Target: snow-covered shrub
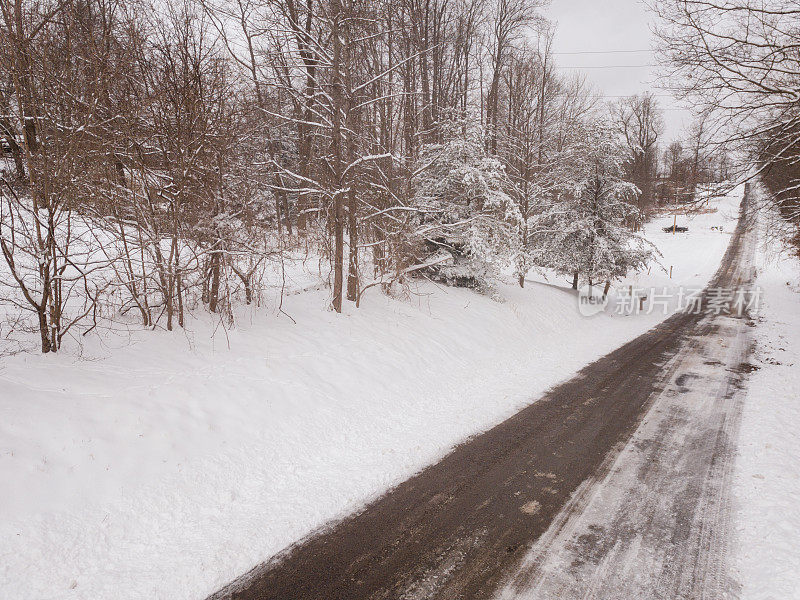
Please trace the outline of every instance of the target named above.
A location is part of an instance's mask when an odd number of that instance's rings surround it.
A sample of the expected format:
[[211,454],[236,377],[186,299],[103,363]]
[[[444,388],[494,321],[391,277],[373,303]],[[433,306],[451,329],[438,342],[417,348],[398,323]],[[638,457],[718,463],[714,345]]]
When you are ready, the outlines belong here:
[[506,192],[508,181],[501,162],[486,152],[483,133],[476,121],[461,122],[454,120],[444,126],[443,143],[424,145],[419,159],[414,182],[413,204],[419,211],[416,235],[424,244],[425,262],[438,263],[425,269],[427,275],[436,280],[457,286],[482,287],[497,269],[508,264],[513,257],[517,238],[515,234],[521,223],[519,209]]
[[564,275],[576,276],[591,283],[610,281],[623,277],[630,271],[643,269],[658,253],[652,244],[631,230],[629,226],[638,210],[633,204],[640,190],[623,179],[623,168],[629,152],[609,125],[598,121],[585,123],[565,157],[564,166],[566,175],[551,204],[534,220],[531,241],[531,252],[538,264]]

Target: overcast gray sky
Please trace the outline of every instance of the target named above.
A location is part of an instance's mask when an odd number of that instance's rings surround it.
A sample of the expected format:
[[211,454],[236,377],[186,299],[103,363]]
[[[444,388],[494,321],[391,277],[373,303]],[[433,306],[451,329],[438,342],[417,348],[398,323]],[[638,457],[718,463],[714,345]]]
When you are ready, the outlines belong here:
[[649,90],[658,95],[658,100],[663,110],[666,129],[664,144],[681,136],[684,126],[688,126],[691,120],[690,112],[680,109],[679,103],[662,90],[657,89],[655,61],[651,48],[654,40],[649,27],[653,17],[639,0],[551,0],[551,4],[544,11],[545,15],[557,24],[554,45],[557,64],[565,71],[581,70],[598,91],[611,99],[615,96],[626,96]]

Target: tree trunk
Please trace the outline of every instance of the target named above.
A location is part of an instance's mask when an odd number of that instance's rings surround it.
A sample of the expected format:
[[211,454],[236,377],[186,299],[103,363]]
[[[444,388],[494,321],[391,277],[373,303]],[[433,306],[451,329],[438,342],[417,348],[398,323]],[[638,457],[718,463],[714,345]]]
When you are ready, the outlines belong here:
[[[524,284],[527,267],[527,260],[525,254],[527,248],[528,236],[527,218],[528,210],[527,200],[522,205],[523,222],[521,240],[521,251],[522,255],[521,258],[522,264],[518,278],[518,281],[521,288],[524,288]],[[524,193],[527,194],[527,184],[525,187]]]
[[[301,112],[301,122],[298,126],[298,142],[300,158],[300,176],[307,178],[311,176],[311,166],[314,161],[314,146],[313,142],[314,130],[312,125],[317,119],[314,108],[316,102],[317,88],[316,68],[317,64],[316,49],[309,42],[313,37],[313,18],[310,0],[307,4],[308,11],[303,24],[298,17],[298,13],[293,3],[289,6],[292,17],[292,25],[302,58],[306,77],[305,86],[305,102]],[[303,191],[298,194],[297,203],[297,218],[296,223],[298,231],[304,230],[307,225],[307,215],[304,211],[310,208],[312,198],[308,192]]]
[[280,193],[282,201],[283,209],[283,214],[286,224],[287,232],[291,237],[292,233],[292,229],[291,218],[289,209],[288,196],[287,192],[285,190]]
[[334,260],[334,276],[333,299],[332,306],[337,313],[341,313],[342,309],[343,283],[343,226],[344,216],[342,196],[338,192],[334,201],[334,235],[335,239]]
[[174,294],[173,296],[174,284],[174,275],[170,273],[167,277],[168,283],[165,296],[167,320],[167,330],[172,332],[173,326],[173,302]]
[[178,314],[178,325],[183,328],[185,323],[184,320],[184,314],[183,295],[182,280],[178,258],[176,255],[175,276],[175,284]]
[[52,346],[49,333],[49,326],[46,312],[47,308],[43,305],[41,308],[37,309],[37,314],[39,322],[39,326],[41,339],[41,349],[42,353],[48,353],[52,351]]
[[216,251],[211,254],[210,268],[209,271],[210,282],[208,302],[210,311],[216,314],[218,306],[218,299],[220,279],[220,252]]
[[[359,283],[358,276],[358,243],[359,239],[358,224],[358,192],[357,187],[358,177],[356,173],[351,173],[349,177],[348,210],[349,252],[347,287],[347,299],[354,302],[357,300]],[[346,128],[348,133],[347,156],[348,163],[352,166],[358,157],[358,149],[356,141],[360,136],[362,120],[358,110],[353,108],[352,103],[348,98],[346,122]],[[352,78],[352,71],[349,67],[346,72],[346,86],[349,91],[355,87]]]
[[573,278],[572,289],[577,290],[578,288],[579,277],[579,273],[576,271],[574,274]]
[[282,212],[282,207],[279,193],[275,193],[274,195],[276,215],[276,219],[278,234],[281,238],[283,233]]
[[343,294],[343,248],[344,226],[344,211],[342,194],[343,178],[342,151],[342,122],[344,106],[344,95],[342,75],[342,53],[343,49],[341,25],[342,11],[340,0],[333,0],[331,4],[331,13],[332,27],[331,36],[333,44],[332,79],[331,93],[333,114],[333,123],[331,137],[331,147],[333,158],[334,184],[334,217],[333,230],[335,242],[334,255],[334,277],[332,306],[337,313],[341,313]]
[[25,168],[22,153],[22,151],[5,119],[0,120],[0,129],[5,130],[5,139],[11,150],[12,157],[14,161],[18,179],[24,180],[26,176]]
[[352,186],[349,193],[348,211],[349,247],[349,262],[347,288],[347,299],[351,301],[356,301],[358,293],[358,235],[357,214],[356,210],[357,204],[356,192],[354,186]]
[[487,127],[489,131],[489,136],[487,142],[487,149],[493,154],[497,154],[497,134],[499,101],[499,87],[501,76],[501,63],[499,58],[495,67],[490,86],[487,107]]

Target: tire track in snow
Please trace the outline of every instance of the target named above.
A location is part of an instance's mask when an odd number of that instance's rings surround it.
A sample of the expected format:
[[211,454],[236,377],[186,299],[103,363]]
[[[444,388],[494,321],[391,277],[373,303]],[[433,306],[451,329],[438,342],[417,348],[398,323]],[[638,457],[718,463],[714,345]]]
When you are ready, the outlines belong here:
[[[698,324],[696,334],[671,361],[666,388],[658,395],[629,443],[613,460],[604,476],[586,482],[531,550],[497,597],[502,600],[597,599],[711,599],[737,598],[740,588],[728,569],[731,526],[730,486],[743,398],[742,381],[749,369],[746,360],[751,350],[751,320],[720,315],[706,318]],[[742,237],[737,257],[720,273],[720,285],[753,282],[754,235],[749,232]]]

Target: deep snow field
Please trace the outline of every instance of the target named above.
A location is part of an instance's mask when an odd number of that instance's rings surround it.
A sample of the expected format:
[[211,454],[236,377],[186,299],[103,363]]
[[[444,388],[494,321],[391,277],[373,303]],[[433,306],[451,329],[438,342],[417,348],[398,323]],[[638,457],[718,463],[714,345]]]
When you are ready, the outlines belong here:
[[[393,299],[372,288],[357,309],[348,302],[342,316],[328,311],[329,291],[320,286],[303,292],[313,278],[298,264],[292,269],[283,308],[296,322],[277,312],[277,296],[260,309],[239,311],[236,327],[226,331],[206,315],[196,314],[185,331],[137,331],[87,336],[84,347],[48,356],[26,353],[0,358],[0,599],[199,599],[328,521],[346,515],[446,453],[455,444],[503,420],[588,363],[642,333],[667,316],[661,309],[650,314],[582,316],[568,281],[532,275],[525,288],[500,283],[495,297],[419,282],[407,298]],[[661,231],[673,222],[670,214],[649,223],[645,233],[661,250],[666,271],[673,265],[673,280],[659,267],[629,278],[623,285],[702,287],[715,271],[729,241],[741,197],[741,187],[717,203],[718,211],[677,218],[690,232],[674,235]],[[754,495],[773,477],[798,477],[772,461],[767,473],[756,462],[743,465],[769,479],[745,478]],[[799,415],[787,401],[784,415],[770,415],[763,428]],[[765,367],[753,379],[769,376]],[[773,321],[776,333],[786,326]]]
[[800,598],[800,554],[797,549],[800,535],[800,379],[800,260],[762,245],[757,254],[758,284],[762,293],[755,331],[755,354],[751,361],[759,369],[750,374],[742,419],[733,493],[738,505],[737,533],[739,549],[735,576],[743,585],[741,600],[790,600]]

